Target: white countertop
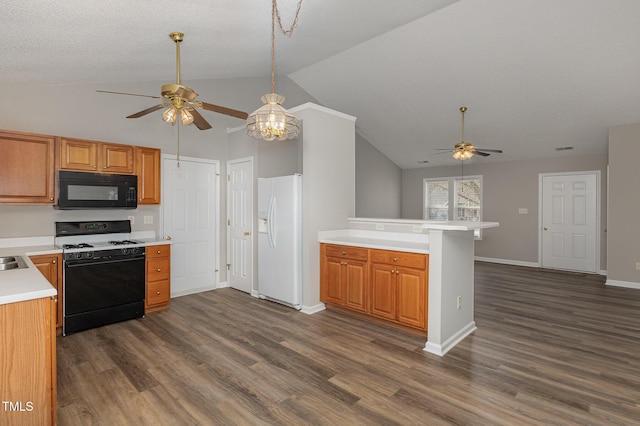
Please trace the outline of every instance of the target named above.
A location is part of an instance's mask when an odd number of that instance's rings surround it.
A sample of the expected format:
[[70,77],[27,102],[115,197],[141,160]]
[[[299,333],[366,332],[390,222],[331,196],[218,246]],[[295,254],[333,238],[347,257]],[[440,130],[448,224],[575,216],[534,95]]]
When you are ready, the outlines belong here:
[[405,225],[413,225],[420,226],[421,229],[425,229],[461,231],[466,231],[478,229],[483,229],[496,227],[500,226],[498,222],[484,222],[462,221],[433,221],[413,219],[400,219],[378,218],[349,218],[349,223],[355,223],[359,222],[364,223],[394,224]]
[[[56,290],[40,272],[30,260],[29,256],[63,253],[62,249],[55,246],[53,237],[31,237],[23,238],[0,239],[0,256],[20,256],[28,266],[28,268],[0,271],[0,305],[53,296],[57,294]],[[171,244],[171,241],[163,240],[157,240],[153,238],[139,238],[138,240],[149,246]]]
[[318,235],[319,242],[323,243],[355,246],[376,249],[400,251],[428,254],[429,250],[428,234],[420,233],[413,234],[377,231],[369,231],[349,229],[342,229],[344,230],[320,231]]
[[57,294],[56,290],[40,272],[30,260],[29,255],[61,253],[63,251],[52,245],[38,246],[6,247],[0,248],[0,256],[20,256],[24,260],[28,268],[0,271],[0,305],[24,301],[53,296]]

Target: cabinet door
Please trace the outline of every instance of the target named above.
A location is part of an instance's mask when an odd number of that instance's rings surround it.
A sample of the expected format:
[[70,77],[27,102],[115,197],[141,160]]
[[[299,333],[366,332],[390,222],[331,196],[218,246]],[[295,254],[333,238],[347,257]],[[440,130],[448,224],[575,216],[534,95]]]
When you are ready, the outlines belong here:
[[390,265],[378,264],[372,264],[371,271],[371,301],[370,314],[392,320],[396,319],[396,279],[395,268]]
[[62,287],[62,272],[61,255],[56,254],[52,255],[44,255],[30,256],[30,259],[36,267],[58,292],[57,298],[55,318],[56,318],[56,328],[59,334],[61,334],[62,328],[62,304],[63,300]]
[[323,269],[324,273],[323,273],[321,289],[321,300],[324,302],[340,305],[344,305],[344,299],[342,290],[343,284],[342,285],[343,280],[342,276],[344,260],[337,258],[325,258]]
[[61,138],[59,148],[60,163],[59,168],[66,170],[89,171],[98,172],[98,143],[96,142],[73,139]]
[[0,132],[0,203],[25,204],[47,204],[52,205],[54,201],[54,154],[55,138],[51,136],[29,134],[16,132]]
[[397,314],[397,320],[402,323],[411,326],[424,329],[426,326],[426,308],[427,304],[426,289],[426,274],[424,270],[420,270],[407,268],[397,268],[397,295],[398,299]]
[[366,299],[367,294],[366,290],[367,276],[367,263],[358,261],[348,260],[343,263],[343,274],[345,282],[344,289],[345,287],[344,303],[346,307],[356,310],[366,312],[367,308]]
[[161,189],[160,184],[161,180],[160,175],[161,153],[159,149],[150,148],[136,147],[135,152],[136,164],[135,173],[138,177],[138,204],[160,204],[160,199]]
[[101,165],[101,172],[112,173],[133,174],[134,168],[133,155],[134,157],[134,151],[132,146],[125,145],[100,143],[101,157],[100,161]]

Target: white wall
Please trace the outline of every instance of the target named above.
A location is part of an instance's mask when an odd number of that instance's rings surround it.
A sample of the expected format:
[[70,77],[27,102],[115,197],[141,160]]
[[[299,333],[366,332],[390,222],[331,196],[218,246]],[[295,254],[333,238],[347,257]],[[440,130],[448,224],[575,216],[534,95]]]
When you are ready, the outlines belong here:
[[321,306],[319,286],[319,254],[318,231],[348,228],[348,218],[355,215],[355,118],[344,114],[311,104],[305,104],[291,110],[303,122],[304,132],[302,151],[303,157],[303,310],[312,311]]
[[356,186],[355,194],[356,212],[356,217],[401,218],[402,174],[402,169],[369,143],[360,135],[356,133],[356,154],[355,158]]

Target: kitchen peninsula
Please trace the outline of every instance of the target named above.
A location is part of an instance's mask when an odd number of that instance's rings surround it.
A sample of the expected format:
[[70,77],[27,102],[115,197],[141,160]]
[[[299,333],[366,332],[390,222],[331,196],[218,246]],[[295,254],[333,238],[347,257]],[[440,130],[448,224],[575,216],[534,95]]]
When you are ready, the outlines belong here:
[[[437,355],[442,356],[476,329],[474,315],[474,230],[498,227],[498,222],[433,221],[402,219],[349,218],[347,229],[320,231],[318,237],[321,247],[321,298],[323,302],[342,307],[427,331],[427,340],[424,350]],[[338,292],[342,295],[344,303],[340,303],[332,294],[332,288],[335,297]],[[340,272],[341,265],[347,268],[344,273]],[[361,282],[361,286],[352,283]],[[342,284],[335,284],[340,279]]]

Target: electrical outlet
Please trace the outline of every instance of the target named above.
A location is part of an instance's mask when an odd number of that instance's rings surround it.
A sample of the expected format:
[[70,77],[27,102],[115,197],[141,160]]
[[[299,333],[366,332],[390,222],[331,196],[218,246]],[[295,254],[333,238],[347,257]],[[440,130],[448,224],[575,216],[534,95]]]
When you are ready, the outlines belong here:
[[144,218],[144,224],[153,224],[153,216],[151,215],[145,215]]
[[134,224],[135,217],[133,216],[128,216],[128,220],[129,220],[131,225],[133,226]]
[[459,296],[457,298],[457,308],[459,311],[462,307],[462,298],[463,297]]

